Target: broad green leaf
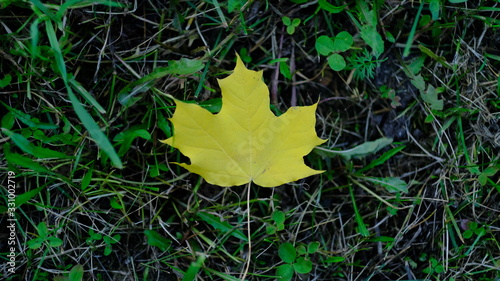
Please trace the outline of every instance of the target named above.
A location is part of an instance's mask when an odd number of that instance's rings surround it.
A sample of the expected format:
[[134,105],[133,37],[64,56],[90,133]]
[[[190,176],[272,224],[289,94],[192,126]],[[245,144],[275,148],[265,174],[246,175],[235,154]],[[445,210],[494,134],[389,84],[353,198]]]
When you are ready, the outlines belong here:
[[488,178],[493,176],[498,172],[499,168],[496,166],[489,166],[491,167],[487,167],[478,177],[478,179],[479,183],[483,186],[487,184]]
[[351,149],[341,151],[337,151],[324,148],[320,147],[316,147],[315,150],[316,153],[324,157],[330,157],[328,158],[334,157],[338,155],[342,156],[344,159],[349,160],[352,158],[362,158],[368,155],[375,153],[386,146],[391,144],[394,139],[384,137],[373,141],[369,141],[355,147]]
[[162,251],[167,251],[170,247],[172,243],[172,241],[171,240],[164,237],[154,230],[145,230],[144,233],[146,236],[148,245],[152,246],[157,247]]
[[411,81],[411,82],[415,87],[421,91],[424,91],[425,89],[425,82],[422,76],[420,75],[416,75]]
[[262,80],[262,72],[247,70],[239,57],[234,71],[230,76],[219,80],[223,103],[221,111],[215,115],[198,105],[175,100],[176,109],[171,121],[174,127],[174,135],[163,142],[177,148],[186,156],[190,158],[191,164],[176,163],[192,172],[200,175],[209,183],[221,186],[237,186],[251,182],[264,187],[273,187],[324,172],[312,169],[305,165],[303,157],[309,153],[315,146],[322,144],[325,140],[319,139],[315,131],[315,113],[317,105],[290,108],[287,112],[278,117],[273,114],[269,107],[270,101],[269,90]]
[[370,1],[356,1],[358,8],[361,12],[360,17],[366,24],[375,28],[376,27],[378,23],[377,14],[377,10],[375,9],[370,9],[369,5]]
[[40,237],[44,238],[47,237],[48,233],[48,229],[47,226],[45,222],[40,222],[37,226],[37,231]]
[[319,54],[326,56],[335,51],[335,47],[334,42],[330,37],[323,35],[316,39],[315,47]]
[[110,202],[110,206],[115,209],[123,209],[124,207],[121,203],[121,201],[116,197],[111,197],[109,198]]
[[344,58],[339,54],[337,53],[333,53],[335,54],[330,55],[327,59],[329,66],[335,71],[339,71],[343,70],[346,66],[346,62]]
[[295,247],[291,243],[287,242],[286,242],[282,244],[281,244],[278,249],[278,254],[279,256],[284,262],[289,263],[293,263],[295,260],[297,255]]
[[37,238],[27,241],[27,246],[31,249],[37,249],[41,247],[43,243],[44,239],[38,238]]
[[200,60],[196,59],[192,59],[182,58],[179,60],[171,60],[165,70],[168,74],[181,75],[187,75],[195,73],[199,71],[204,68],[204,63]]
[[[421,70],[424,65],[426,56],[420,56],[415,59],[413,59],[407,67],[410,72],[408,76],[411,77],[418,74]],[[423,82],[423,77],[422,80]]]
[[454,4],[467,2],[469,0],[448,0],[449,2]]
[[197,260],[192,262],[190,265],[183,278],[182,281],[191,281],[196,280],[196,276],[201,268],[202,268],[204,262],[207,257],[205,254],[200,254],[197,259]]
[[424,101],[429,104],[430,108],[436,110],[443,110],[444,106],[444,102],[441,98],[441,100],[438,99],[438,93],[436,89],[436,88],[431,85],[427,85],[429,86],[425,92],[421,92],[421,96]]
[[316,241],[309,243],[308,246],[307,251],[309,254],[313,254],[313,253],[317,252],[320,246],[320,243]]
[[9,85],[12,79],[12,76],[10,74],[6,74],[3,79],[0,80],[0,88],[3,88]]
[[362,38],[372,49],[373,54],[377,57],[378,57],[385,51],[384,42],[381,36],[377,31],[376,27],[367,25],[364,25],[361,29],[361,30],[360,34]]
[[296,250],[297,256],[301,256],[306,254],[307,252],[307,250],[305,246],[306,245],[300,244],[295,248]]
[[13,113],[11,112],[9,112],[3,116],[1,120],[1,128],[2,128],[6,129],[11,130],[14,125],[15,122],[15,118]]
[[283,24],[287,26],[290,26],[292,23],[291,19],[289,17],[285,16],[283,17],[282,18]]
[[335,51],[343,52],[346,51],[351,48],[351,47],[353,43],[353,38],[351,34],[346,31],[342,31],[335,36],[334,41],[334,47]]
[[441,7],[440,2],[442,1],[438,0],[430,0],[429,5],[429,10],[431,11],[432,19],[433,20],[435,21],[439,19],[440,9]]
[[58,247],[62,245],[63,243],[63,241],[59,238],[52,236],[51,237],[47,237],[46,240],[47,241],[49,246],[52,247]]
[[9,137],[10,137],[13,142],[22,150],[27,153],[32,155],[37,158],[44,159],[58,158],[65,159],[72,158],[72,157],[60,152],[38,146],[35,145],[23,136],[17,133],[15,133],[9,130],[3,129],[3,133]]
[[271,217],[275,222],[277,224],[283,224],[285,221],[285,213],[281,211],[277,210],[272,213]]
[[311,261],[304,257],[299,257],[295,263],[293,263],[293,267],[296,272],[302,274],[306,274],[312,271],[312,266],[313,265]]
[[79,264],[78,264],[74,266],[73,266],[68,275],[70,281],[79,281],[83,280],[84,270],[83,266]]
[[92,166],[84,175],[82,178],[80,186],[80,189],[84,191],[86,190],[90,183],[92,178],[93,170],[94,170]]
[[223,234],[229,233],[233,236],[239,239],[244,241],[248,241],[248,237],[235,227],[230,225],[227,221],[222,222],[220,218],[208,213],[204,212],[198,212],[197,215],[198,217],[209,224],[216,229],[221,231]]
[[278,266],[276,270],[276,276],[278,277],[277,280],[280,281],[288,281],[292,279],[293,278],[294,270],[292,265],[290,264],[283,264],[279,266]]
[[63,133],[55,135],[50,136],[52,137],[47,137],[44,132],[45,131],[39,130],[34,130],[32,136],[36,139],[42,141],[42,142],[47,144],[51,143],[58,142],[72,146],[76,146],[76,144],[73,140],[73,139],[72,135]]
[[290,68],[286,62],[280,62],[279,65],[280,72],[284,77],[288,79],[292,79],[292,75],[290,69]]
[[387,41],[391,43],[395,43],[396,41],[396,39],[392,33],[386,30],[385,33]]
[[364,177],[363,179],[367,180],[373,183],[383,186],[387,191],[391,193],[395,193],[399,192],[406,193],[408,192],[408,184],[404,181],[398,178],[394,177],[381,178],[373,177]]
[[486,175],[489,176],[493,176],[498,172],[499,168],[498,166],[492,166],[488,167],[481,173]]
[[26,203],[41,192],[46,186],[47,185],[43,185],[41,186],[16,196],[15,201],[16,207],[18,207]]

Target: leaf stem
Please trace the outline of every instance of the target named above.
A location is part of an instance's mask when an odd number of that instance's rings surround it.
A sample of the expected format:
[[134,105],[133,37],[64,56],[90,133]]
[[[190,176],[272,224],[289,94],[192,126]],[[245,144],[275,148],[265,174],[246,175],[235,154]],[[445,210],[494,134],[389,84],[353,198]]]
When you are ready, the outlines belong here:
[[248,253],[245,270],[241,279],[243,281],[244,281],[248,273],[250,265],[251,259],[252,248],[251,239],[251,230],[250,221],[251,223],[250,216],[250,198],[251,180],[247,185],[247,189],[246,187],[247,193],[247,227],[248,247]]

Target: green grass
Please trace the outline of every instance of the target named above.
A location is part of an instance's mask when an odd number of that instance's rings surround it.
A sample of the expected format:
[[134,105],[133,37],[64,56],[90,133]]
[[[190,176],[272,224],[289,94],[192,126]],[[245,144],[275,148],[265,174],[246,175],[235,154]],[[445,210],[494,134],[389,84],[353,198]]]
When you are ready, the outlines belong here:
[[[15,228],[2,229],[1,268],[6,280],[240,280],[246,274],[246,280],[287,280],[500,280],[500,183],[498,179],[500,138],[500,69],[498,8],[488,1],[282,1],[139,1],[136,5],[107,1],[0,1],[0,108],[1,201],[2,227],[8,226],[15,217]],[[234,67],[235,52],[240,53],[250,69],[264,69],[264,80],[270,87],[274,112],[283,112],[292,105],[309,105],[319,100],[317,133],[328,142],[305,158],[314,169],[327,170],[322,174],[272,189],[255,186],[226,188],[215,186],[171,163],[188,161],[180,152],[158,141],[171,137],[173,129],[169,121],[175,109],[172,98],[193,101],[216,113],[220,108],[220,92],[216,79],[226,77]],[[337,40],[340,33],[347,43]]]

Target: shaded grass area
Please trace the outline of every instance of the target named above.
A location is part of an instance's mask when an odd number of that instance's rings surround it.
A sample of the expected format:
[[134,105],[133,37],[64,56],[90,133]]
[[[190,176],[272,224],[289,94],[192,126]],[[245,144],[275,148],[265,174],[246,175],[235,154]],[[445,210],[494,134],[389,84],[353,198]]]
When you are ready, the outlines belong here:
[[[171,163],[188,161],[181,153],[157,141],[173,135],[169,119],[175,109],[171,97],[198,102],[214,113],[220,108],[220,93],[216,79],[226,77],[234,66],[235,53],[239,53],[249,68],[264,70],[264,79],[271,89],[272,109],[279,113],[294,105],[309,105],[319,100],[317,130],[319,137],[330,140],[322,146],[329,150],[346,150],[383,137],[393,138],[391,144],[378,151],[348,160],[312,152],[305,161],[314,168],[326,170],[323,174],[273,189],[252,186],[250,192],[252,247],[248,280],[292,279],[297,280],[498,280],[500,265],[499,220],[500,215],[499,180],[500,117],[498,8],[495,2],[429,1],[326,2],[288,1],[210,1],[66,2],[14,1],[0,11],[1,35],[0,62],[2,73],[0,77],[2,169],[2,228],[13,215],[16,219],[15,239],[1,231],[2,274],[9,280],[52,280],[65,277],[75,281],[83,270],[83,280],[238,280],[244,272],[248,253],[246,231],[246,191],[243,187],[225,188],[211,185]],[[332,50],[327,56],[318,54],[317,41],[320,36],[333,37],[346,30],[354,39],[347,51]],[[331,55],[336,53],[346,61],[341,71],[333,71]],[[398,180],[400,189],[390,189],[387,184],[375,184],[376,179]],[[13,271],[8,263],[12,245],[16,256]],[[16,209],[10,210],[9,194],[16,194]],[[295,22],[293,30],[288,27],[285,15]],[[7,188],[10,179],[17,188]]]

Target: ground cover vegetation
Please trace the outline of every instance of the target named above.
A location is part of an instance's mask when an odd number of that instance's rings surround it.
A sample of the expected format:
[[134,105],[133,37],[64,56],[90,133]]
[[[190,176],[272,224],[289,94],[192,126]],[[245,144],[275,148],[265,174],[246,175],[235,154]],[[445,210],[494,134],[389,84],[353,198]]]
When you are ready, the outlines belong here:
[[[0,244],[2,280],[260,280],[499,280],[500,260],[500,160],[500,58],[499,3],[495,1],[434,0],[413,1],[317,0],[270,1],[218,0],[194,1],[33,1],[0,0],[1,206],[2,228]],[[319,138],[327,140],[304,158],[309,167],[326,172],[274,188],[254,186],[226,187],[214,186],[172,162],[189,163],[189,159],[173,147],[159,141],[171,138],[175,129],[169,121],[176,109],[172,98],[193,102],[216,114],[222,106],[218,80],[227,77],[235,67],[236,53],[252,70],[263,70],[263,79],[270,89],[270,109],[278,116],[293,106],[317,105],[315,128]],[[15,218],[15,229],[6,226]]]

